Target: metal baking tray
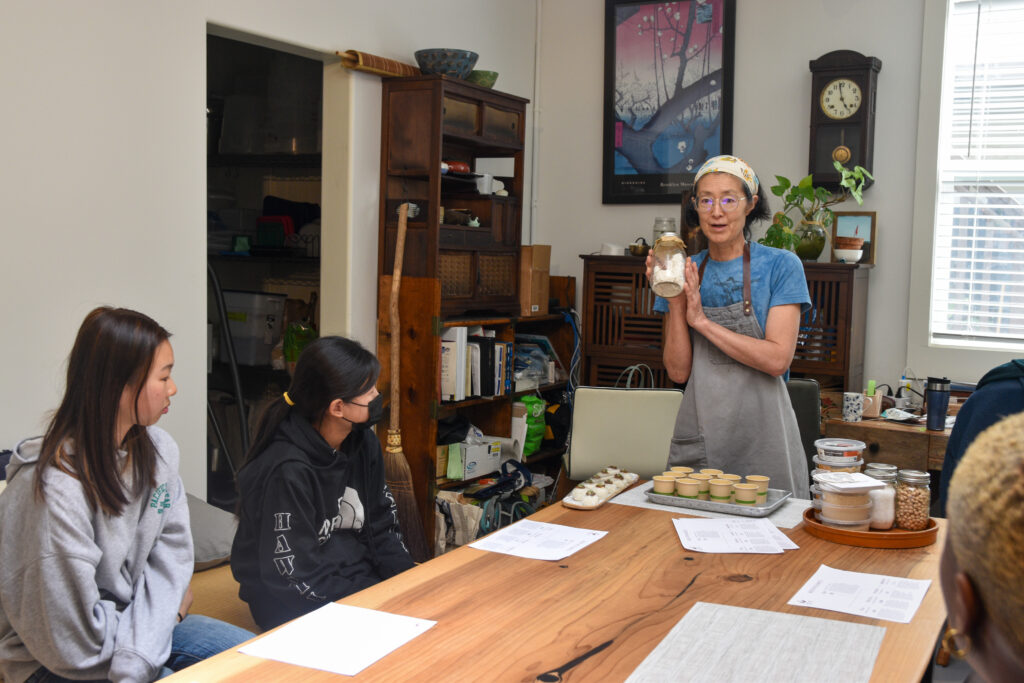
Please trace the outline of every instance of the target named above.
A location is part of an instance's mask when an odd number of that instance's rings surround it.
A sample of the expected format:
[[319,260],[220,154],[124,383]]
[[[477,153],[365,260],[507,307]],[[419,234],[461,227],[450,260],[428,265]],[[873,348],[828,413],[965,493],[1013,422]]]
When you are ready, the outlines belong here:
[[683,498],[678,496],[655,493],[648,489],[645,493],[650,502],[682,508],[694,509],[750,517],[764,517],[775,511],[788,498],[792,495],[790,491],[770,488],[767,491],[766,503],[762,505],[749,506]]

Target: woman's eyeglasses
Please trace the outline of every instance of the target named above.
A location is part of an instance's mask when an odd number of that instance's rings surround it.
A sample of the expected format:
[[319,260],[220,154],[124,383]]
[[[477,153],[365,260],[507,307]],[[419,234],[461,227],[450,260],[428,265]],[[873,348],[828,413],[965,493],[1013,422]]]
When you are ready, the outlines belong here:
[[[716,201],[724,213],[730,213],[737,209],[746,198],[742,198],[726,196]],[[695,204],[698,211],[702,213],[709,213],[713,210],[716,200],[710,197],[703,197],[695,199]]]

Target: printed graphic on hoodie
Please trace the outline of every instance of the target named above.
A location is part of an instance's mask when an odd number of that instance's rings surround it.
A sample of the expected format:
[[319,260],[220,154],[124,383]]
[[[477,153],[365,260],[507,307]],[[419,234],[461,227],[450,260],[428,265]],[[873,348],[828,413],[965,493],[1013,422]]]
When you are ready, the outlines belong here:
[[[288,540],[288,534],[292,529],[290,525],[291,512],[278,512],[273,515],[275,536],[274,564],[276,569],[300,594],[313,601],[325,601],[326,597],[317,593],[305,582],[298,582],[293,578],[295,557]],[[322,522],[318,535],[318,543],[323,546],[330,538],[333,531],[337,529],[351,529],[357,531],[362,529],[365,518],[365,511],[357,492],[347,486],[344,493],[337,501],[338,514]]]
[[167,489],[167,483],[159,485],[154,491],[150,499],[149,506],[157,511],[157,513],[162,515],[164,510],[168,509],[171,505],[170,495]]

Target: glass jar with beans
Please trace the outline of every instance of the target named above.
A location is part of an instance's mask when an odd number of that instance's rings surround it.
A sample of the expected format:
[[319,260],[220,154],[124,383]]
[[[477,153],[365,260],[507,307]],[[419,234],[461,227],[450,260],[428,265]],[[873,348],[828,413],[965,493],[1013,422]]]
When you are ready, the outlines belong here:
[[902,529],[914,531],[927,529],[929,518],[930,492],[930,475],[926,472],[915,470],[899,470],[897,477],[897,482],[895,506],[895,518],[896,526]]

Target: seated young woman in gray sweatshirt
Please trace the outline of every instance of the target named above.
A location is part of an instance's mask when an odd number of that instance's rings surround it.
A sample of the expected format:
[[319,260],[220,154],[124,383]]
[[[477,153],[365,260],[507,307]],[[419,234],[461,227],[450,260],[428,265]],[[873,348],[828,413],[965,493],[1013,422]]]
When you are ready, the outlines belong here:
[[188,616],[193,553],[185,491],[178,472],[179,448],[166,432],[153,426],[168,409],[177,388],[171,376],[174,359],[168,332],[146,315],[125,309],[96,308],[83,321],[68,361],[66,392],[44,436],[19,442],[7,470],[7,487],[0,499],[0,674],[7,683],[97,679],[120,681],[150,681],[253,637],[248,631],[206,617]]

